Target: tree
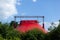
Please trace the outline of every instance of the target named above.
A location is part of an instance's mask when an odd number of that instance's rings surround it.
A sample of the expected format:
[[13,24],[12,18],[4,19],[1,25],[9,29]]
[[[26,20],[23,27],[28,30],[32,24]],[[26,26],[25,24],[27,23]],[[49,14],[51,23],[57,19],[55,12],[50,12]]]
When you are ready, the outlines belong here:
[[18,23],[19,22],[11,21],[10,23],[10,27],[11,26],[15,28],[17,27]]
[[32,30],[22,34],[21,35],[22,40],[44,40],[45,34],[41,31],[37,29],[34,29]]
[[58,26],[58,27],[52,30],[49,34],[50,40],[60,40],[60,22]]
[[53,22],[52,21],[50,28],[47,29],[50,31],[51,31],[56,28],[56,24]]
[[0,39],[3,40],[1,39],[8,40],[20,40],[20,33],[17,31],[12,27],[6,23],[7,24],[0,24],[0,35],[1,35]]

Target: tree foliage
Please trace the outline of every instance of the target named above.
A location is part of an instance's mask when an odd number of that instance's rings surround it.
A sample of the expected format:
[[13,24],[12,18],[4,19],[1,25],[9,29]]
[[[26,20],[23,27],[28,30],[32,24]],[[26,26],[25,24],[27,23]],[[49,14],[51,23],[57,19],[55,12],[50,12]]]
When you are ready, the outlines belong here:
[[11,21],[10,24],[11,28],[13,26],[15,29],[17,27],[18,23],[19,22]]
[[9,27],[11,26],[7,24],[0,24],[0,36],[1,34],[0,39],[9,40],[18,40],[16,39],[20,40],[20,36],[19,32],[17,32],[13,27]]
[[25,40],[23,39],[28,40],[43,40],[45,35],[44,33],[37,29],[33,29],[33,30],[27,32],[21,35],[22,40]]
[[53,30],[49,33],[49,36],[51,40],[60,40],[60,25],[59,23],[58,27]]
[[59,25],[58,24],[57,28],[55,28],[46,34],[41,31],[37,29],[34,29],[29,31],[25,33],[18,32],[14,27],[13,29],[13,25],[12,27],[13,23],[12,21],[9,25],[8,23],[2,24],[0,21],[0,40],[60,40],[60,22]]

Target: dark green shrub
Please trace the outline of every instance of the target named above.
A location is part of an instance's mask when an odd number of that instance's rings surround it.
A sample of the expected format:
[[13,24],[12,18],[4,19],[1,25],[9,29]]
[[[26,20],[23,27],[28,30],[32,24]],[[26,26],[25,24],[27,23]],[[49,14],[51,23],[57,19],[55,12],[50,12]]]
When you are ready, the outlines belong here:
[[50,40],[60,40],[60,25],[59,23],[58,27],[53,30],[49,33]]
[[5,39],[8,40],[20,40],[20,33],[17,31],[12,27],[7,24],[0,24],[0,34],[2,37],[1,38],[5,40]]
[[29,31],[25,33],[21,34],[21,39],[24,40],[44,40],[45,34],[41,31],[37,29],[36,29]]

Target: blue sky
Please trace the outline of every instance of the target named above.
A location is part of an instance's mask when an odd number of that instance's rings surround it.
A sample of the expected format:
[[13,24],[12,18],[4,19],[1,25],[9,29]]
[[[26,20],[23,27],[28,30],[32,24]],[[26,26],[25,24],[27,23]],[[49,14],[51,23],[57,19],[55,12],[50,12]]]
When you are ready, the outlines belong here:
[[33,15],[37,16],[35,15],[40,16],[45,16],[45,21],[50,22],[54,21],[58,21],[60,18],[60,14],[59,16],[60,12],[60,0],[38,0],[35,2],[34,2],[31,0],[21,0],[21,5],[17,6],[18,14],[16,15],[24,15],[24,16],[26,15],[30,15],[35,16]]
[[[60,0],[18,0],[18,1],[14,0],[13,1],[12,0],[10,1],[10,0],[5,0],[5,1],[4,0],[2,1],[2,0],[0,1],[0,21],[3,21],[3,22],[10,22],[11,20],[14,20],[14,18],[13,17],[16,15],[18,16],[28,16],[29,15],[29,16],[45,16],[45,22],[49,23],[47,25],[50,24],[51,22],[57,22],[60,19]],[[6,7],[4,7],[4,5],[6,5]],[[8,5],[6,5],[7,3]],[[3,7],[1,7],[3,5]],[[9,3],[9,2],[11,2]],[[1,5],[1,4],[3,4]],[[17,4],[19,4],[17,5]],[[1,10],[3,10],[1,11]],[[5,2],[5,3],[4,2]],[[6,3],[6,4],[5,4]],[[10,9],[9,8],[10,8]],[[7,9],[7,10],[6,9]],[[6,10],[6,11],[5,11]],[[38,20],[38,19],[37,20]],[[39,20],[40,20],[40,19]]]
[[[21,0],[21,5],[19,6],[17,6],[18,14],[17,15],[29,16],[27,15],[32,16],[30,15],[35,16],[37,15],[38,16],[45,16],[45,22],[48,22],[47,25],[51,25],[49,23],[53,22],[57,22],[60,18],[60,0],[36,0],[36,2],[34,2],[31,0]],[[47,26],[47,28],[48,28],[48,27]]]

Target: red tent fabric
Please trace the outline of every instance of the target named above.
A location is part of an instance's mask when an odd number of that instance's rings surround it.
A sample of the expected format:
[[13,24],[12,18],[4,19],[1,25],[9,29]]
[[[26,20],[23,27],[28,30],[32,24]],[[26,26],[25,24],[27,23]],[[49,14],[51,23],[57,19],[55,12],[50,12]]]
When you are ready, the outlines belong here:
[[23,20],[21,21],[20,22],[20,23],[16,29],[21,32],[26,32],[30,30],[35,29],[35,28],[40,30],[45,33],[47,33],[47,31],[39,24],[37,20]]

